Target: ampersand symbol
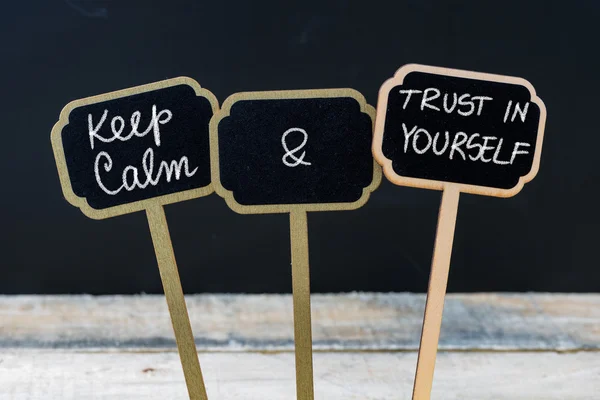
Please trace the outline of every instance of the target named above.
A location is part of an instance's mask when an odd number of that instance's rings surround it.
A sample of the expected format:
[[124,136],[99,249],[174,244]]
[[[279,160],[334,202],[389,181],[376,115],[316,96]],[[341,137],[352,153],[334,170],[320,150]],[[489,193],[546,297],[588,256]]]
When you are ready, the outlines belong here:
[[[282,162],[289,167],[295,167],[301,164],[306,165],[311,165],[310,162],[303,161],[307,151],[303,151],[300,157],[296,157],[295,153],[302,149],[306,145],[308,138],[308,134],[304,129],[298,128],[291,128],[284,132],[282,136],[281,141],[283,148],[286,152],[282,158]],[[287,145],[286,140],[287,135],[292,132],[300,132],[304,135],[303,141],[300,145],[291,150],[290,151]],[[288,161],[291,158],[292,162]]]

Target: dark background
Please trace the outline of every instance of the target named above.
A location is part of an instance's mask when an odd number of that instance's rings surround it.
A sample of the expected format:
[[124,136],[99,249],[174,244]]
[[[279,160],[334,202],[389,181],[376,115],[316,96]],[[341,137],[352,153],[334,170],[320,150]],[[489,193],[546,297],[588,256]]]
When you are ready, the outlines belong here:
[[[182,75],[190,76],[215,94],[220,102],[237,91],[349,87],[360,90],[374,106],[379,86],[404,63],[419,63],[518,76],[531,80],[549,109],[540,173],[517,197],[506,199],[461,195],[449,287],[449,291],[600,291],[600,267],[597,260],[600,220],[598,201],[600,132],[598,128],[599,56],[597,49],[600,1],[486,1],[303,1],[301,5],[283,1],[80,1],[42,0],[4,3],[0,31],[2,80],[0,168],[2,172],[0,293],[161,293],[161,287],[145,215],[141,212],[101,221],[90,220],[63,199],[50,145],[50,131],[64,105],[70,100]],[[309,214],[312,291],[422,291],[426,288],[440,196],[440,192],[396,187],[385,181],[364,208],[354,211]],[[166,207],[185,292],[287,292],[291,291],[288,219],[286,215],[237,215],[221,199],[215,195]]]

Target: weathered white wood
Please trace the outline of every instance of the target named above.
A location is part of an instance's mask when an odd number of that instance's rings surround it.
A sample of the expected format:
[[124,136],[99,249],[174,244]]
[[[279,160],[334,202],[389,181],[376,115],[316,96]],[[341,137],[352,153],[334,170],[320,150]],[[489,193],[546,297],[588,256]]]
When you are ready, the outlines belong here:
[[[164,296],[139,296],[0,296],[0,347],[61,348],[111,348],[174,349],[175,343]],[[440,350],[600,350],[600,294],[448,294],[446,301],[440,343]],[[364,294],[312,295],[313,337],[316,350],[338,349],[351,350],[417,350],[423,315],[424,295],[416,294]],[[293,350],[293,321],[291,295],[195,295],[186,297],[197,345],[202,350],[225,351],[256,350]]]
[[[174,341],[165,299],[161,296],[120,296],[102,297],[80,296],[0,296],[0,400],[117,399],[186,399],[186,388]],[[432,399],[449,400],[589,400],[600,398],[600,295],[500,294],[448,295],[442,327],[441,349],[437,359]],[[354,399],[369,400],[410,399],[417,355],[409,349],[417,349],[425,296],[408,294],[313,295],[313,328],[318,350],[314,355],[315,398],[319,400]],[[291,400],[295,399],[292,310],[291,296],[200,295],[187,298],[210,400]]]
[[[147,400],[186,399],[186,390],[183,375],[177,354],[173,352],[78,352],[70,350],[4,349],[0,354],[0,400],[55,400],[108,399]],[[444,400],[596,400],[600,391],[600,354],[589,352],[559,354],[550,352],[534,353],[439,352],[432,399]],[[397,400],[410,399],[416,358],[415,352],[386,353],[372,352],[352,353],[316,353],[314,365],[315,373],[315,398],[323,400]],[[200,354],[209,400],[295,400],[294,357],[291,353],[220,353]]]

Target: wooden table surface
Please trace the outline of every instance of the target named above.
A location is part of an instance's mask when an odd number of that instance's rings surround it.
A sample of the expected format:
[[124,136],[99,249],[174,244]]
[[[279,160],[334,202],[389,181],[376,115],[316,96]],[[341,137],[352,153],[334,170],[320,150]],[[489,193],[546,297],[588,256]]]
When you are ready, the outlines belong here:
[[[0,399],[31,400],[78,399],[186,399],[186,390],[164,297],[144,296],[0,296]],[[600,294],[454,294],[447,297],[432,398],[442,400],[545,400],[600,399]],[[358,399],[371,400],[410,399],[424,305],[424,295],[359,293],[338,295],[313,295],[313,317],[315,396],[317,400]],[[286,400],[295,398],[292,310],[290,295],[193,295],[187,300],[209,397],[213,400]]]

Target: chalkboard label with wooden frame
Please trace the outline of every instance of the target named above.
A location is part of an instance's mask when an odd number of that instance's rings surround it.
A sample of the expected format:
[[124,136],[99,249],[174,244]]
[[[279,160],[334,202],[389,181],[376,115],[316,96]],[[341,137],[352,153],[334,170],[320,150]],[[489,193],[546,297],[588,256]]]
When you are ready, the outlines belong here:
[[210,158],[208,129],[210,120],[219,106],[214,95],[190,78],[181,77],[74,101],[64,108],[52,132],[52,143],[64,195],[70,203],[80,208],[87,216],[99,219],[146,209],[150,205],[167,204],[207,195],[213,192],[210,173]]
[[525,183],[533,179],[538,171],[546,116],[545,106],[529,82],[521,78],[411,64],[400,68],[394,77],[385,82],[380,90],[373,148],[374,156],[383,167],[386,177],[395,184],[441,190],[449,184],[457,185],[461,192],[503,197],[513,196],[520,191]]
[[64,107],[51,133],[51,140],[64,196],[73,205],[78,207],[90,218],[101,219],[142,210],[146,211],[149,226],[189,396],[191,400],[207,400],[207,394],[198,358],[163,205],[208,195],[213,192],[210,169],[209,122],[219,107],[215,96],[190,78],[180,77],[73,101]]
[[323,89],[237,93],[226,99],[219,113],[211,122],[213,180],[218,194],[224,197],[230,207],[238,213],[278,213],[296,210],[314,211],[355,209],[363,205],[381,181],[381,169],[373,159],[370,149],[375,111],[357,91],[350,89]]
[[307,211],[350,210],[364,205],[381,180],[381,167],[374,161],[371,151],[372,136],[375,111],[357,91],[350,89],[308,90],[236,93],[225,100],[221,109],[210,123],[212,174],[216,192],[225,199],[230,208],[239,213],[289,213],[293,297],[297,400],[314,400],[310,298],[309,255]]
[[430,398],[439,338],[460,194],[462,192],[491,196],[508,197],[516,194],[538,173],[546,119],[546,108],[530,83],[521,78],[419,65],[403,66],[380,88],[373,146],[374,157],[383,167],[385,175],[393,184],[443,190],[439,215],[413,391],[413,400],[426,400]]

